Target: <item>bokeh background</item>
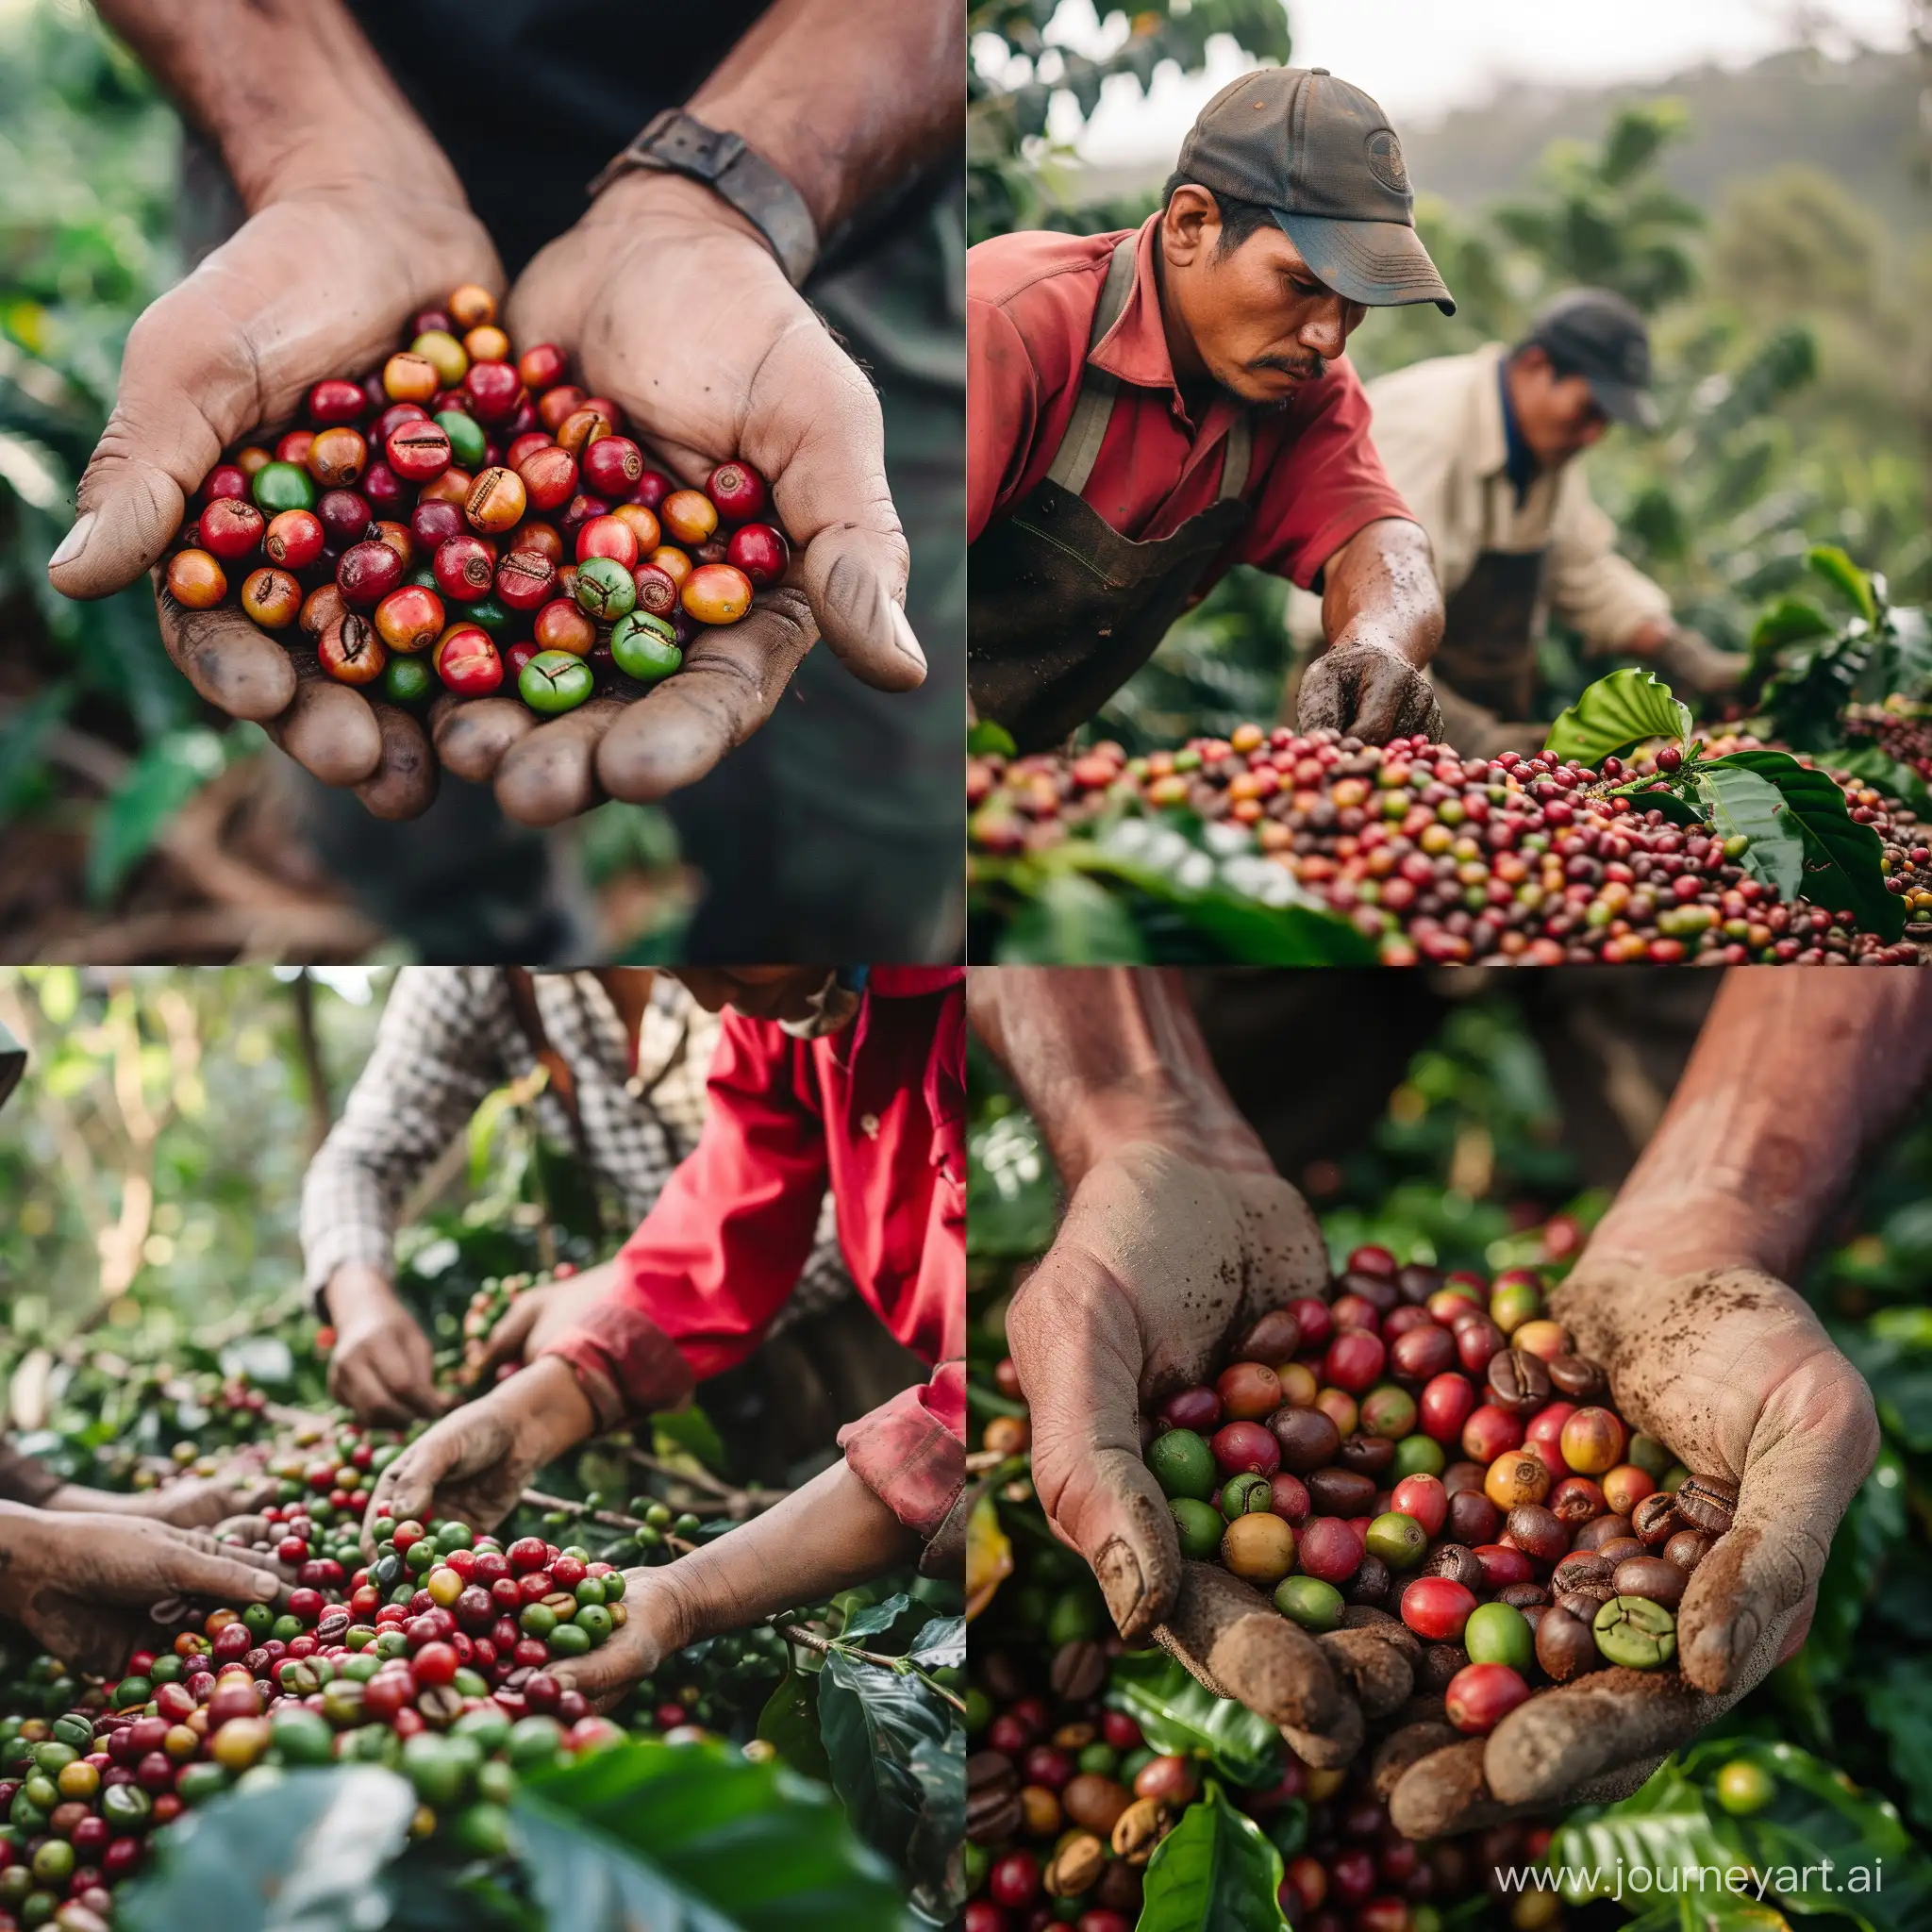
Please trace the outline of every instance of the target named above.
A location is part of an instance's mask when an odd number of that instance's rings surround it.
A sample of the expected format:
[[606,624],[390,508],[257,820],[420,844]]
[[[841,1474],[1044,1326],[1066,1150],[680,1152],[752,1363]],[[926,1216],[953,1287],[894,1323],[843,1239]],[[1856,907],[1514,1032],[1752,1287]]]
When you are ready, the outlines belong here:
[[[971,9],[969,167],[973,240],[1027,225],[1096,232],[1135,223],[1152,209],[1191,118],[1220,86],[1258,61],[1326,66],[1377,96],[1402,134],[1424,234],[1460,305],[1453,320],[1430,308],[1373,312],[1350,346],[1363,375],[1519,335],[1543,298],[1580,281],[1620,289],[1651,318],[1664,427],[1655,439],[1617,433],[1588,459],[1592,491],[1622,526],[1624,551],[1671,591],[1680,618],[1726,648],[1744,648],[1764,609],[1800,582],[1809,544],[1840,544],[1908,607],[1932,596],[1926,486],[1932,433],[1932,8],[1916,0],[1707,0],[1557,8],[1528,0],[1173,0],[1101,16],[1088,0],[976,0]],[[1089,731],[1142,749],[1276,715],[1283,679],[1283,584],[1240,569],[1171,634],[1168,644]],[[1572,640],[1557,631],[1546,647],[1550,717],[1589,680]]]

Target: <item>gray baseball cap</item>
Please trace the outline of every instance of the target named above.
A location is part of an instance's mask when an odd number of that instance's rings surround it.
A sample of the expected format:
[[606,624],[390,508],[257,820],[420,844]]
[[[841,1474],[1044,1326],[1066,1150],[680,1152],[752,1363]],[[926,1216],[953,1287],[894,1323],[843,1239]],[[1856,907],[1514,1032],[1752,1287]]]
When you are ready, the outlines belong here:
[[1648,431],[1657,428],[1658,411],[1649,391],[1652,374],[1648,330],[1643,316],[1628,300],[1609,290],[1579,287],[1556,297],[1536,317],[1524,346],[1541,346],[1557,370],[1585,377],[1599,407],[1612,421]]
[[1182,145],[1177,174],[1218,193],[1266,206],[1316,275],[1343,297],[1374,308],[1435,302],[1445,313],[1455,313],[1454,301],[1415,229],[1411,189],[1398,138],[1380,107],[1366,93],[1322,69],[1274,68],[1253,71],[1221,91],[1205,108]]

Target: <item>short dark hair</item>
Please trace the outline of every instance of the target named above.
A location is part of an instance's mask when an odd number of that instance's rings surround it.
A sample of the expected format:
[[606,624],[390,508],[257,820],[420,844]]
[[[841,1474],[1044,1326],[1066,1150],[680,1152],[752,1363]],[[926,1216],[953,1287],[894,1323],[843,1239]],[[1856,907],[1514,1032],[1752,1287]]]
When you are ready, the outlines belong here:
[[1208,188],[1184,174],[1177,172],[1169,177],[1162,193],[1162,208],[1170,203],[1174,192],[1180,186],[1192,186],[1208,194],[1218,207],[1221,227],[1216,258],[1235,253],[1255,234],[1274,225],[1273,212],[1264,205],[1236,198]]
[[1552,375],[1559,381],[1568,379],[1584,372],[1566,357],[1552,347],[1539,333],[1532,331],[1511,349],[1507,359],[1512,364],[1517,363],[1530,351],[1541,352],[1550,366]]

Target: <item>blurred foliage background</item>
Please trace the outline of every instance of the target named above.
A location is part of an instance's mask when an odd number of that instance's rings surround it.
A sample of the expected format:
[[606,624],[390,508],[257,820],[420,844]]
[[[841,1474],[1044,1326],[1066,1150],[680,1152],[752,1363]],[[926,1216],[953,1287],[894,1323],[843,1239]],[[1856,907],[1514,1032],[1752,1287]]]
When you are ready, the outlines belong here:
[[[102,29],[85,0],[0,0],[0,958],[361,958],[381,946],[383,937],[349,909],[300,849],[299,829],[268,775],[275,755],[258,727],[232,723],[203,705],[164,657],[144,586],[84,606],[62,600],[47,584],[44,563],[71,521],[75,488],[112,405],[123,341],[135,316],[184,271],[175,229],[181,124],[130,54]],[[557,835],[596,897],[608,944],[649,959],[675,944],[692,898],[669,817],[642,808],[608,804]]]
[[[1918,54],[1860,56],[1857,71],[1801,47],[1736,74],[1706,69],[1645,96],[1628,88],[1494,103],[1404,138],[1419,192],[1418,224],[1459,304],[1452,320],[1428,308],[1373,312],[1350,346],[1365,378],[1421,358],[1517,339],[1543,299],[1581,281],[1618,288],[1651,318],[1663,427],[1654,439],[1617,432],[1589,460],[1593,492],[1622,525],[1624,552],[1668,588],[1681,620],[1725,648],[1743,649],[1760,608],[1797,582],[1810,543],[1840,543],[1909,605],[1932,595],[1925,467],[1932,422],[1932,227]],[[1160,0],[1127,14],[1098,6],[1108,55],[1090,58],[1048,39],[1058,0],[974,0],[969,145],[972,240],[1027,225],[1093,233],[1138,223],[1154,208],[1166,168],[1085,170],[1073,148],[1105,85],[1143,91],[1163,60],[1199,73],[1213,35],[1229,35],[1254,61],[1291,59],[1293,0]],[[1172,631],[1160,653],[1088,731],[1141,750],[1277,713],[1283,687],[1285,586],[1240,568]],[[1607,664],[1581,665],[1575,640],[1557,630],[1544,650],[1549,717]],[[1690,192],[1672,184],[1679,157],[1695,151]],[[1792,159],[1765,168],[1766,127]],[[1427,192],[1437,178],[1457,184],[1455,201]],[[1591,139],[1552,139],[1556,129],[1582,127]]]

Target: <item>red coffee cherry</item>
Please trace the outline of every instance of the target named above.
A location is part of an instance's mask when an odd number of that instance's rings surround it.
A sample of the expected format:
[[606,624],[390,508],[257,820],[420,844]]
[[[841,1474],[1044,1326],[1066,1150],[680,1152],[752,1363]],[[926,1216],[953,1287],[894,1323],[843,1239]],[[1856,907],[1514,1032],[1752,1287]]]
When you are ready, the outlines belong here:
[[1505,1664],[1471,1664],[1457,1674],[1444,1691],[1445,1716],[1458,1729],[1470,1735],[1485,1735],[1530,1697],[1530,1689],[1519,1674]]
[[643,458],[637,444],[629,439],[611,433],[590,443],[582,453],[582,472],[586,487],[611,499],[622,499],[637,485],[644,471]]
[[746,464],[733,459],[715,468],[706,481],[706,493],[721,514],[732,523],[749,523],[762,516],[769,503],[769,491],[763,478]]
[[[234,561],[249,556],[262,541],[267,523],[260,509],[251,503],[231,497],[212,500],[197,519],[197,533],[200,546],[223,561]],[[304,512],[287,512],[283,514],[308,514]]]

